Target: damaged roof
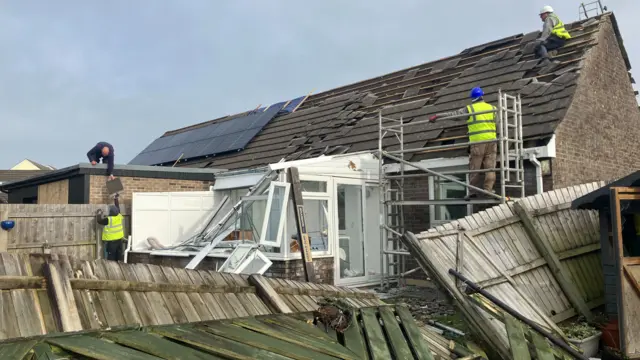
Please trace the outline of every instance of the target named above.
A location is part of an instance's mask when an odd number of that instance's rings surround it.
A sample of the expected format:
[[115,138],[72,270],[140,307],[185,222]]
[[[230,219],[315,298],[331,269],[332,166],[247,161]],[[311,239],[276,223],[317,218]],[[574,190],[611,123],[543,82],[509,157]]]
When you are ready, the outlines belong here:
[[[376,149],[378,144],[378,111],[382,110],[384,116],[409,122],[427,119],[429,115],[457,109],[468,104],[468,91],[475,86],[482,86],[489,102],[496,102],[498,90],[522,95],[524,146],[539,146],[545,144],[569,109],[586,52],[597,43],[597,35],[602,24],[610,18],[622,46],[613,13],[606,14],[565,25],[573,38],[553,57],[559,63],[541,69],[534,55],[535,40],[539,35],[539,31],[514,35],[464,50],[456,55],[338,88],[308,97],[300,105],[297,111],[274,117],[248,144],[242,151],[180,163],[181,166],[218,167],[229,169],[249,168],[277,162],[283,158],[293,160]],[[408,127],[405,131],[405,148],[417,148],[468,141],[465,122],[446,120],[430,124]],[[414,155],[413,160],[435,157],[466,155],[466,147],[455,150]],[[390,137],[385,145],[392,149],[398,141]]]

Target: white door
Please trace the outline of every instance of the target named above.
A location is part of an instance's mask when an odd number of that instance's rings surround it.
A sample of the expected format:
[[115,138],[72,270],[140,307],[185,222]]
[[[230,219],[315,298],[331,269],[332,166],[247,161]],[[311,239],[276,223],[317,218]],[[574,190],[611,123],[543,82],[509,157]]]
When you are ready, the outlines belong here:
[[353,285],[366,283],[379,279],[381,271],[379,216],[379,194],[376,186],[366,186],[363,181],[338,179],[335,185],[336,207],[338,238],[335,258],[336,284]]

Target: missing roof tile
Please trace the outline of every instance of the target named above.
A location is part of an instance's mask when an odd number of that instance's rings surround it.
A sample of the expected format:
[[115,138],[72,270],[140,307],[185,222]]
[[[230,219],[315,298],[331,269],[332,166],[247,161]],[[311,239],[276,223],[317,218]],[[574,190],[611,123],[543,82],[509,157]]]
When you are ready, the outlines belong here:
[[521,40],[521,43],[527,43],[532,41],[538,38],[541,32],[538,30],[525,34]]
[[541,82],[534,83],[532,82],[521,89],[520,93],[525,96],[527,96],[531,94],[537,90],[545,84],[547,83],[539,83]]
[[418,86],[413,86],[415,87],[408,88],[405,92],[403,96],[403,98],[411,97],[416,95],[419,93],[420,89],[420,87]]
[[572,83],[577,79],[579,75],[577,73],[573,72],[568,72],[551,81],[554,83],[567,85]]
[[375,103],[378,98],[379,97],[372,93],[367,93],[365,97],[362,100],[363,105],[367,107],[371,106]]
[[402,79],[402,81],[405,81],[414,78],[419,70],[419,69],[415,68],[417,69],[412,69],[407,72]]
[[445,64],[444,69],[448,69],[455,68],[458,64],[460,62],[460,58],[456,58],[449,61]]

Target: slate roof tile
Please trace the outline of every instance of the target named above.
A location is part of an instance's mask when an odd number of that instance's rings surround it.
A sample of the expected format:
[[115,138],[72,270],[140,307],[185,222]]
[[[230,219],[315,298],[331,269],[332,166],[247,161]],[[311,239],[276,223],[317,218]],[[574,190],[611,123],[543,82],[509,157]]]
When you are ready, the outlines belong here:
[[[498,89],[521,94],[523,107],[523,134],[527,140],[551,135],[569,107],[581,66],[580,60],[595,43],[588,34],[599,29],[598,23],[585,27],[581,21],[574,24],[571,31],[573,37],[554,57],[563,64],[552,72],[541,76],[538,61],[532,53],[539,31],[511,36],[467,49],[454,56],[391,73],[310,96],[295,112],[276,117],[240,152],[197,161],[215,167],[244,168],[276,162],[285,156],[289,159],[301,159],[319,155],[324,151],[355,151],[376,149],[378,141],[378,111],[382,109],[382,115],[398,119],[402,117],[407,122],[423,120],[432,114],[456,109],[468,105],[468,92],[471,86],[482,86],[486,94],[485,99],[490,102],[496,102]],[[466,127],[463,121],[450,120],[405,127],[406,144],[418,147],[439,143],[439,137],[460,137],[459,141],[465,141]],[[446,153],[438,152],[436,157],[466,155],[466,152],[451,151]],[[421,154],[413,158],[429,158],[430,154]],[[180,163],[189,166],[195,163]]]

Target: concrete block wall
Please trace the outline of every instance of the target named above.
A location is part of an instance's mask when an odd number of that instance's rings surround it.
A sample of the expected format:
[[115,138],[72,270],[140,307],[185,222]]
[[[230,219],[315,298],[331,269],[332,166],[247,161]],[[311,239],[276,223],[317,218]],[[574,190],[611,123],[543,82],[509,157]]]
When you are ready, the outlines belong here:
[[[120,195],[122,199],[121,202],[130,207],[132,199],[132,192],[170,192],[193,191],[207,191],[213,183],[212,181],[185,180],[150,178],[130,177],[120,177],[124,188]],[[106,186],[107,176],[90,175],[90,204],[110,204],[112,201],[109,196]]]
[[556,189],[587,182],[620,178],[640,168],[640,154],[637,149],[637,143],[640,138],[640,111],[623,57],[611,22],[608,18],[601,26],[601,30],[596,35],[598,44],[588,52],[572,103],[565,118],[556,129],[557,147],[557,156],[553,165],[553,182]]

